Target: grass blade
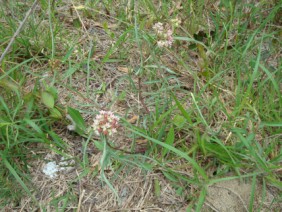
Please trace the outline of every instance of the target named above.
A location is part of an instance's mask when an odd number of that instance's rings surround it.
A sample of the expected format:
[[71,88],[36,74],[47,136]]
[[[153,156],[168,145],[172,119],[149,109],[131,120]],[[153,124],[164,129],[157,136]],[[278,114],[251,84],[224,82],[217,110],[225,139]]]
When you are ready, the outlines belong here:
[[32,194],[31,192],[26,185],[22,180],[19,175],[18,175],[16,171],[5,157],[4,158],[2,154],[2,159],[5,165],[10,172],[15,178],[17,181],[25,191],[34,201],[34,202],[38,204],[37,200],[35,198]]
[[208,177],[205,172],[204,169],[199,166],[196,161],[187,155],[186,153],[179,150],[174,147],[171,146],[167,144],[155,139],[148,136],[139,132],[138,131],[133,129],[134,128],[129,128],[129,130],[140,136],[141,136],[153,142],[154,143],[159,145],[175,153],[179,156],[187,160],[199,173],[204,179],[204,180],[208,180]]
[[207,194],[207,190],[206,187],[203,187],[200,194],[198,202],[196,208],[196,212],[200,212],[205,200]]

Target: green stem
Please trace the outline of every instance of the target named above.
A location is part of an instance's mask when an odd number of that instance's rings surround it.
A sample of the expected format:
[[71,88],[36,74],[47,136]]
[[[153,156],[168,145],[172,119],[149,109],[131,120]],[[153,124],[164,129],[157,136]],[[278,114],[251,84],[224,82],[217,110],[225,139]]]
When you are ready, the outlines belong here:
[[102,141],[104,145],[103,149],[103,153],[100,161],[101,169],[103,169],[105,160],[106,160],[107,152],[107,140],[104,136],[100,138],[102,138]]
[[119,203],[120,201],[120,199],[117,192],[109,181],[106,177],[104,172],[104,168],[108,165],[106,163],[105,165],[107,158],[108,153],[107,142],[107,138],[105,136],[101,136],[101,139],[104,145],[103,149],[103,153],[100,161],[101,169],[101,177],[113,192],[117,198]]

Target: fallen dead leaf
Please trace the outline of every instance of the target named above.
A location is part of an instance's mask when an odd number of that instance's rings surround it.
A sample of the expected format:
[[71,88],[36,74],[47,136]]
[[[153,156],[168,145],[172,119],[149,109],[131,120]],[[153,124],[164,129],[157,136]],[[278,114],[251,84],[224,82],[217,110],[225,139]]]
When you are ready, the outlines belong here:
[[79,10],[85,9],[85,6],[81,5],[77,6],[74,6],[74,9]]
[[126,67],[117,67],[117,70],[125,73],[130,73],[129,69]]
[[127,120],[128,122],[132,124],[136,123],[136,122],[139,118],[139,116],[135,115],[133,117]]

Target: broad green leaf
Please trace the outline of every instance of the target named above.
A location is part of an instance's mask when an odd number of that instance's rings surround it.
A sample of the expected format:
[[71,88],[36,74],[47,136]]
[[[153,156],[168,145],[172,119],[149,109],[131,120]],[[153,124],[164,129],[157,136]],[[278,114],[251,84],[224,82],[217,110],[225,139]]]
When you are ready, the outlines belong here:
[[[77,112],[77,110],[70,107],[66,108],[68,109],[68,113],[71,117],[74,122],[75,122],[76,126],[78,129],[78,131],[76,130],[79,134],[84,132],[86,130],[86,127],[85,122],[83,118],[79,112],[78,110]],[[81,132],[82,130],[83,132]]]
[[54,98],[54,100],[57,100],[58,96],[58,92],[56,88],[54,87],[47,87],[49,88],[45,90],[50,93]]
[[42,103],[48,107],[49,108],[53,108],[54,106],[54,102],[55,102],[54,98],[52,94],[46,91],[43,91],[41,94],[41,99]]

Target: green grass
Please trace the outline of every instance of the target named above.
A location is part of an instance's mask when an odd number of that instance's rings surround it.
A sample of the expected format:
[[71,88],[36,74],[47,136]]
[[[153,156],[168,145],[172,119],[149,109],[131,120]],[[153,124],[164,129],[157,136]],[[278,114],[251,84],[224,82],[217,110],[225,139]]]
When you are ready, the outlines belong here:
[[[84,150],[82,156],[74,155],[86,175],[93,171],[86,150],[94,138],[88,134],[92,120],[97,112],[102,109],[120,108],[122,118],[121,126],[125,132],[124,138],[132,141],[131,150],[135,151],[139,139],[146,139],[146,150],[144,154],[128,155],[118,150],[111,149],[111,165],[119,173],[131,166],[152,172],[160,170],[165,178],[175,189],[181,195],[187,199],[187,211],[192,208],[200,212],[205,201],[208,187],[218,182],[234,179],[249,179],[252,183],[251,199],[248,207],[250,211],[254,210],[255,195],[258,185],[269,185],[282,190],[281,178],[282,104],[281,88],[282,80],[280,15],[282,8],[282,1],[266,1],[262,0],[247,4],[237,1],[220,1],[220,4],[213,4],[208,1],[186,1],[179,5],[173,1],[162,1],[161,6],[150,0],[134,1],[73,1],[74,5],[57,1],[40,0],[37,8],[30,17],[2,63],[0,73],[0,205],[18,205],[25,195],[32,197],[35,206],[41,207],[36,199],[37,188],[33,187],[29,168],[34,161],[44,159],[44,151],[53,151],[63,155],[68,153],[71,147],[65,143],[61,128],[68,134],[66,117],[69,113],[78,126],[75,135],[80,137],[84,142],[77,145]],[[33,1],[11,1],[4,2],[0,10],[0,51],[4,50]],[[152,27],[156,22],[172,25],[171,20],[177,18],[183,22],[178,26],[174,26],[174,42],[172,48],[160,48],[156,45],[157,39]],[[54,197],[50,204],[56,208],[65,208],[76,200],[70,188],[62,197]],[[128,122],[128,114],[140,116],[135,125]],[[196,194],[187,194],[185,185],[194,185]],[[155,195],[160,196],[159,181],[155,180]],[[181,174],[188,166],[192,176]],[[116,181],[113,177],[107,184],[115,186]],[[182,161],[178,165],[171,167],[174,161]],[[100,176],[96,174],[92,173],[93,178]],[[19,191],[26,191],[21,196]]]

